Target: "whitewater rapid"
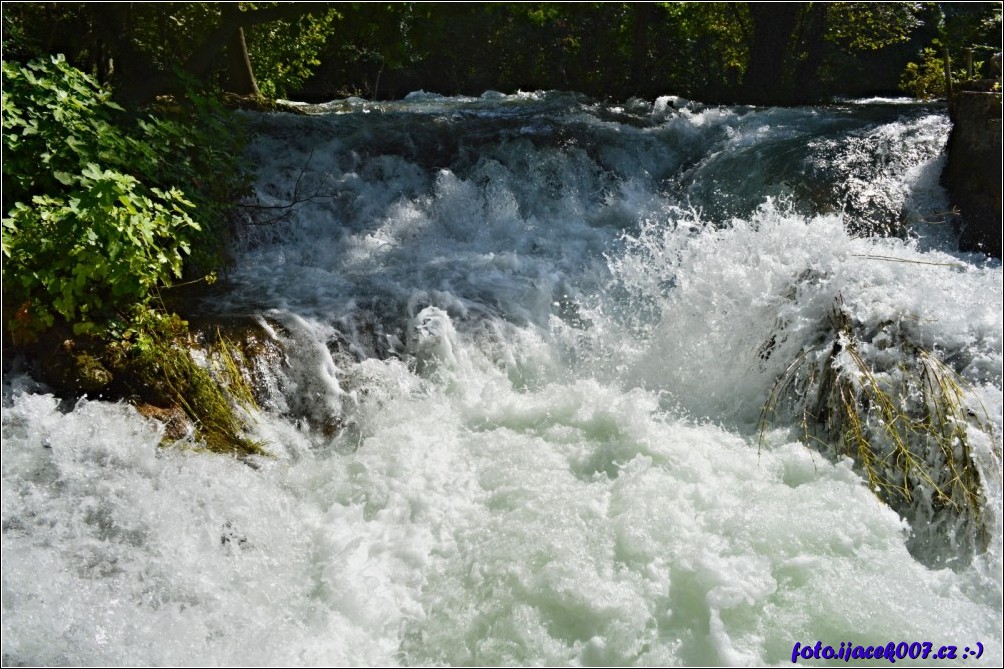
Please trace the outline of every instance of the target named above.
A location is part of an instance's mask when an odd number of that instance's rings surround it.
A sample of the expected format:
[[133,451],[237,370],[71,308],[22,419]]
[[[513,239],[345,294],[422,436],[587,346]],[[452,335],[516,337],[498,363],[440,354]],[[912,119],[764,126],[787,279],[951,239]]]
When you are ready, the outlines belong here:
[[[912,525],[874,495],[851,462],[803,445],[797,423],[780,419],[760,436],[757,421],[774,383],[837,304],[864,326],[894,324],[915,343],[945,358],[1002,434],[1002,271],[1000,263],[954,251],[945,195],[937,184],[949,125],[943,109],[883,101],[797,109],[709,108],[672,97],[610,105],[562,92],[447,98],[421,93],[391,104],[353,99],[306,107],[309,115],[248,115],[254,138],[247,155],[259,175],[234,249],[235,265],[199,315],[253,322],[283,353],[260,379],[261,409],[250,422],[273,456],[248,463],[197,451],[193,443],[159,446],[164,429],[126,405],[85,398],[68,407],[18,367],[5,369],[2,435],[3,664],[412,665],[791,665],[795,643],[884,645],[903,641],[986,649],[976,665],[1002,660],[1000,444],[978,442],[992,534],[986,550],[953,552],[942,521]],[[897,364],[898,346],[877,341],[873,355]],[[903,237],[870,236],[908,224]]]

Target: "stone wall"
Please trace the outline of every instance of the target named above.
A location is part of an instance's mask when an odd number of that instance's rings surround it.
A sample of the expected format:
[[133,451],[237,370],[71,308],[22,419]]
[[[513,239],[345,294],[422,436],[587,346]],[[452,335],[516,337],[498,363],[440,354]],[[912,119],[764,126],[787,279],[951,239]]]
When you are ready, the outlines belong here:
[[941,180],[948,190],[953,206],[958,209],[961,229],[960,249],[966,251],[979,251],[1001,259],[1002,225],[1002,98],[1001,93],[972,92],[958,92],[952,101],[951,110],[953,126],[948,145],[948,161]]

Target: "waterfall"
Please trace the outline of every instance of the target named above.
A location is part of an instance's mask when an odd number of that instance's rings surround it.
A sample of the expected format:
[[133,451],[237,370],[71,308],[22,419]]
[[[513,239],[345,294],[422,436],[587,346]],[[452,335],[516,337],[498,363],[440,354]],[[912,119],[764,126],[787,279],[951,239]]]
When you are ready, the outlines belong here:
[[[949,124],[944,108],[890,99],[788,109],[709,107],[674,97],[609,104],[571,93],[489,93],[473,98],[414,93],[398,103],[350,99],[303,107],[307,115],[247,114],[254,135],[246,157],[258,174],[232,251],[235,266],[198,308],[200,319],[244,319],[271,348],[254,369],[260,409],[249,422],[271,455],[248,462],[200,452],[191,440],[161,447],[163,427],[130,407],[93,398],[61,401],[18,366],[5,373],[3,408],[3,659],[5,664],[407,665],[424,664],[789,664],[797,645],[950,644],[1001,661],[1002,270],[1000,262],[957,252],[939,179]],[[887,485],[901,466],[877,403],[887,394],[896,416],[917,421],[940,406],[929,379],[952,381],[960,412],[944,422],[959,438],[946,453],[913,432],[908,445],[934,478],[903,478],[904,493]],[[827,424],[858,419],[882,460],[870,471]],[[938,476],[962,458],[981,502],[976,517],[954,507],[964,495]],[[826,398],[869,397],[859,414]]]

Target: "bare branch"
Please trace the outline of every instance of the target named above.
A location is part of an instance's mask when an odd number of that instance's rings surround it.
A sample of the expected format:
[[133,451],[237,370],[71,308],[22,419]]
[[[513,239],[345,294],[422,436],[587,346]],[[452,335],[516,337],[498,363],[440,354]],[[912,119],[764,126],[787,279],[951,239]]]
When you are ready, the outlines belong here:
[[310,194],[306,194],[307,189],[303,183],[313,156],[313,148],[310,153],[295,182],[291,196],[291,200],[288,204],[278,205],[248,204],[237,205],[242,209],[255,211],[276,210],[282,212],[277,215],[264,220],[253,220],[247,225],[258,226],[266,226],[280,222],[290,215],[294,209],[301,205],[309,203],[315,204],[333,200],[335,195],[321,192],[321,184],[318,184]]

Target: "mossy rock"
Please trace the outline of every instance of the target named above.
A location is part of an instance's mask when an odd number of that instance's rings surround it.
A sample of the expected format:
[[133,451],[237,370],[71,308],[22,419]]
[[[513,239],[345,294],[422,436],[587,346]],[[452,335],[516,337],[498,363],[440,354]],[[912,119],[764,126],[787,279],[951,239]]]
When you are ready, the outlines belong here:
[[[217,378],[207,369],[197,364],[189,351],[195,342],[190,335],[187,323],[176,316],[163,317],[157,325],[141,335],[141,339],[134,348],[132,363],[136,371],[134,378],[144,389],[161,394],[169,399],[168,407],[179,407],[192,420],[197,434],[208,450],[242,456],[267,454],[262,444],[245,436],[243,420],[238,413],[239,406],[249,409],[255,409],[254,399],[233,363],[233,355],[227,342],[220,342],[218,351],[231,361],[227,378]],[[165,406],[156,401],[155,405]]]
[[195,345],[215,357],[218,369],[223,375],[228,376],[230,385],[240,384],[257,405],[268,404],[270,397],[269,370],[281,365],[285,357],[281,342],[274,337],[273,332],[284,333],[286,329],[276,321],[262,321],[259,317],[247,315],[226,315],[228,316],[195,317],[190,320],[189,328]]
[[112,374],[92,355],[85,353],[73,355],[73,364],[76,382],[81,389],[87,392],[95,392],[107,387],[112,381]]
[[24,349],[30,358],[37,361],[42,380],[60,394],[79,395],[86,394],[100,394],[107,390],[114,380],[113,372],[103,363],[103,341],[87,337],[74,337],[69,327],[59,327],[51,329]]
[[77,393],[98,393],[108,387],[113,379],[113,374],[96,358],[87,352],[77,353],[71,351],[56,355],[48,359],[45,365],[48,369],[48,380],[62,390]]
[[[190,333],[186,322],[174,315],[146,314],[124,334],[84,337],[73,336],[69,324],[52,328],[23,350],[36,365],[41,380],[61,395],[74,397],[89,393],[108,400],[125,400],[136,406],[140,413],[165,423],[165,441],[173,442],[192,433],[208,450],[240,456],[267,454],[262,444],[247,437],[240,407],[251,411],[257,407],[254,397],[240,373],[216,375],[196,362],[191,352],[199,343]],[[222,336],[209,348],[231,361],[231,371],[237,370],[234,357],[245,358]]]

